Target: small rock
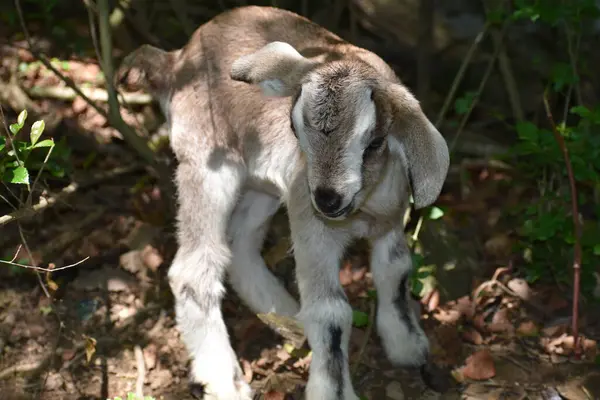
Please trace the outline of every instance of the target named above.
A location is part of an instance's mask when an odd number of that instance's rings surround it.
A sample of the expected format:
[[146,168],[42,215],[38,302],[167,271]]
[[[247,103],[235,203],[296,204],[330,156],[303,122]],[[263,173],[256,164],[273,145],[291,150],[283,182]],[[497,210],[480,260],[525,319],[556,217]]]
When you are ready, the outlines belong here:
[[393,381],[387,385],[386,388],[386,394],[387,398],[394,400],[404,400],[405,396],[404,397],[404,392],[400,383],[396,381]]
[[45,382],[45,389],[49,391],[51,391],[59,389],[63,386],[64,382],[64,380],[60,374],[55,372],[50,372],[47,377],[47,378]]
[[163,389],[170,385],[172,382],[173,377],[171,372],[166,369],[161,369],[163,370],[158,370],[153,373],[150,380],[150,388],[155,389],[159,388]]

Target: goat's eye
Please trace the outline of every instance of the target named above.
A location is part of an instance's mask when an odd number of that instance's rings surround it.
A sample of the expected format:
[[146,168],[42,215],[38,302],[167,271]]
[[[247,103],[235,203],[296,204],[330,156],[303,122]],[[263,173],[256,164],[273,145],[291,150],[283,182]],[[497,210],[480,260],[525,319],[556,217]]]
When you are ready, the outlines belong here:
[[385,138],[383,137],[380,137],[373,139],[368,146],[366,150],[369,151],[374,151],[378,149],[384,144]]

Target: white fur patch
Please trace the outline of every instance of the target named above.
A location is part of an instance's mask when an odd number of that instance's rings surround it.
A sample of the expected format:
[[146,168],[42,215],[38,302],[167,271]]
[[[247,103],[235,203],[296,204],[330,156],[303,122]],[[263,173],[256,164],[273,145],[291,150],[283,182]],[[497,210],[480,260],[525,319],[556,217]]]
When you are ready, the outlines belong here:
[[259,82],[258,85],[261,89],[264,95],[269,96],[278,97],[287,96],[287,88],[281,80],[277,79],[270,79]]
[[374,129],[376,122],[376,115],[374,102],[371,99],[371,91],[367,90],[358,101],[356,113],[356,119],[354,125],[354,129],[348,143],[343,161],[347,172],[346,177],[346,181],[342,184],[349,194],[353,194],[361,189],[362,173],[362,157],[364,149],[370,138],[370,132]]

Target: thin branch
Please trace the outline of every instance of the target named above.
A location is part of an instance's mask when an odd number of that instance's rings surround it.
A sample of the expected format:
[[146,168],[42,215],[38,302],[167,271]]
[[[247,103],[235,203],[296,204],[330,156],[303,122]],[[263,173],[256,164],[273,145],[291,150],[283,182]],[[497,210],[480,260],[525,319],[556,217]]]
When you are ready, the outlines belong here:
[[496,46],[494,53],[491,58],[475,95],[467,111],[463,116],[451,143],[449,147],[450,154],[452,153],[456,145],[457,140],[464,129],[472,111],[477,103],[488,81],[494,66],[502,48],[502,41],[509,25],[508,21],[504,23],[502,31],[500,33],[500,42],[498,46]]
[[[577,32],[575,47],[573,50],[572,39],[572,33],[567,23],[565,27],[569,57],[573,72],[577,77],[577,58],[579,53],[581,40],[581,32]],[[571,98],[573,91],[577,92],[576,93],[577,99],[579,105],[583,105],[583,102],[580,89],[578,83],[577,82],[570,84],[566,96],[563,116],[563,122],[567,123],[566,122],[570,108]]]
[[112,170],[92,175],[78,178],[79,183],[73,181],[67,186],[62,189],[55,195],[43,198],[36,204],[30,207],[24,207],[19,209],[12,213],[0,216],[0,226],[23,218],[30,217],[38,213],[59,202],[64,202],[64,199],[78,190],[84,189],[104,181],[135,172],[143,169],[143,165],[135,164],[134,165],[125,167],[119,167]]
[[25,202],[25,206],[27,207],[31,207],[31,198],[32,200],[33,191],[35,188],[43,171],[46,166],[50,156],[54,148],[54,144],[50,147],[49,147],[48,151],[40,168],[31,186],[29,193]]
[[4,126],[7,137],[11,147],[13,150],[18,163],[21,164],[21,160],[19,158],[18,153],[19,153],[17,149],[15,148],[11,133],[7,125],[6,118],[2,107],[0,104],[0,114],[2,118],[3,122],[3,126]]
[[490,24],[486,23],[483,30],[476,36],[467,53],[454,79],[450,90],[446,97],[443,105],[438,115],[435,126],[439,128],[444,119],[457,90],[464,77],[466,70],[472,59],[477,49],[490,29]]
[[[65,101],[70,101],[75,99],[78,95],[78,93],[70,87],[56,86],[49,87],[39,86],[35,86],[25,91],[32,97],[43,98],[52,98]],[[153,100],[149,94],[133,92],[129,93],[121,93],[122,101],[126,102],[130,104],[141,105],[150,104]],[[108,102],[109,98],[107,91],[101,88],[81,88],[80,91],[85,94],[90,101]]]
[[54,272],[66,269],[72,268],[81,264],[86,261],[91,257],[88,256],[83,259],[75,263],[60,267],[54,268],[46,268],[23,264],[10,261],[0,260],[0,263],[23,268],[30,269],[43,272]]
[[[513,115],[516,121],[523,121],[525,118],[517,85],[510,60],[503,45],[503,35],[496,27],[491,27],[490,33],[495,49],[499,48],[498,61],[498,66],[504,82],[508,97],[509,103],[511,107]],[[488,1],[484,0],[482,2],[485,11],[486,17],[489,17],[490,9]]]
[[[20,223],[17,223],[17,225],[22,244],[24,247],[31,262],[34,262],[33,254],[30,249],[24,234],[23,231],[22,227]],[[51,296],[45,284],[39,271],[37,269],[36,271],[36,275],[39,283],[47,298],[51,298]]]
[[551,111],[546,93],[544,93],[543,100],[546,115],[551,126],[553,134],[562,153],[567,171],[570,187],[572,214],[575,240],[574,247],[573,272],[574,276],[573,289],[572,322],[572,332],[575,342],[575,357],[579,358],[581,351],[579,344],[579,295],[581,268],[582,252],[580,239],[581,237],[581,225],[579,217],[576,183],[570,159],[569,152],[563,137],[558,130]]
[[[118,110],[118,103],[113,85],[112,62],[107,63],[99,60],[101,64],[109,64],[109,70],[103,71],[106,78],[107,89],[109,96],[109,113],[107,113],[81,91],[71,78],[65,76],[52,65],[45,56],[36,50],[32,42],[27,29],[25,23],[19,0],[15,0],[15,4],[21,25],[27,39],[29,50],[43,65],[51,71],[71,88],[85,101],[109,121],[110,124],[120,132],[125,140],[136,152],[144,161],[158,169],[161,176],[167,174],[157,165],[153,152],[144,141],[130,126],[123,121]],[[108,47],[101,49],[111,62],[112,45],[110,34],[110,28],[108,20],[108,5],[107,0],[99,1],[100,18],[101,44]]]
[[136,362],[137,371],[136,388],[136,396],[140,399],[144,399],[143,390],[145,377],[146,373],[145,362],[142,349],[139,345],[134,346],[134,351]]
[[[579,77],[577,65],[577,56],[579,52],[581,38],[581,34],[582,33],[578,32],[576,41],[575,48],[573,48],[573,44],[571,39],[573,35],[569,27],[566,23],[565,27],[567,34],[567,43],[570,63],[572,69],[575,76]],[[575,82],[574,87],[577,99],[579,105],[584,105],[583,101],[583,97],[579,85]]]

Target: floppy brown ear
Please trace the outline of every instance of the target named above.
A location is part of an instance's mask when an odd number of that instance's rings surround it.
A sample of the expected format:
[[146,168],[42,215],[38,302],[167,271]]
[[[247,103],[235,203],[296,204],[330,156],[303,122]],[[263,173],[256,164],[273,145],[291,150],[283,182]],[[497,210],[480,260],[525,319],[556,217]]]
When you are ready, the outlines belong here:
[[408,163],[409,172],[415,208],[420,209],[433,203],[439,195],[446,178],[449,166],[449,153],[446,141],[437,129],[429,120],[412,94],[404,86],[394,83],[389,89],[393,104],[395,119],[393,127],[393,135],[397,137],[403,146]]
[[275,41],[270,43],[253,53],[242,56],[232,63],[230,75],[233,80],[259,85],[265,95],[281,97],[291,96],[299,87],[304,76],[317,64],[302,56],[296,49],[286,42]]
[[121,63],[114,76],[115,81],[115,85],[121,85],[129,87],[134,90],[144,89],[154,95],[158,95],[167,88],[168,77],[172,75],[168,72],[168,68],[172,66],[172,54],[156,47],[147,44],[141,46],[126,56]]

